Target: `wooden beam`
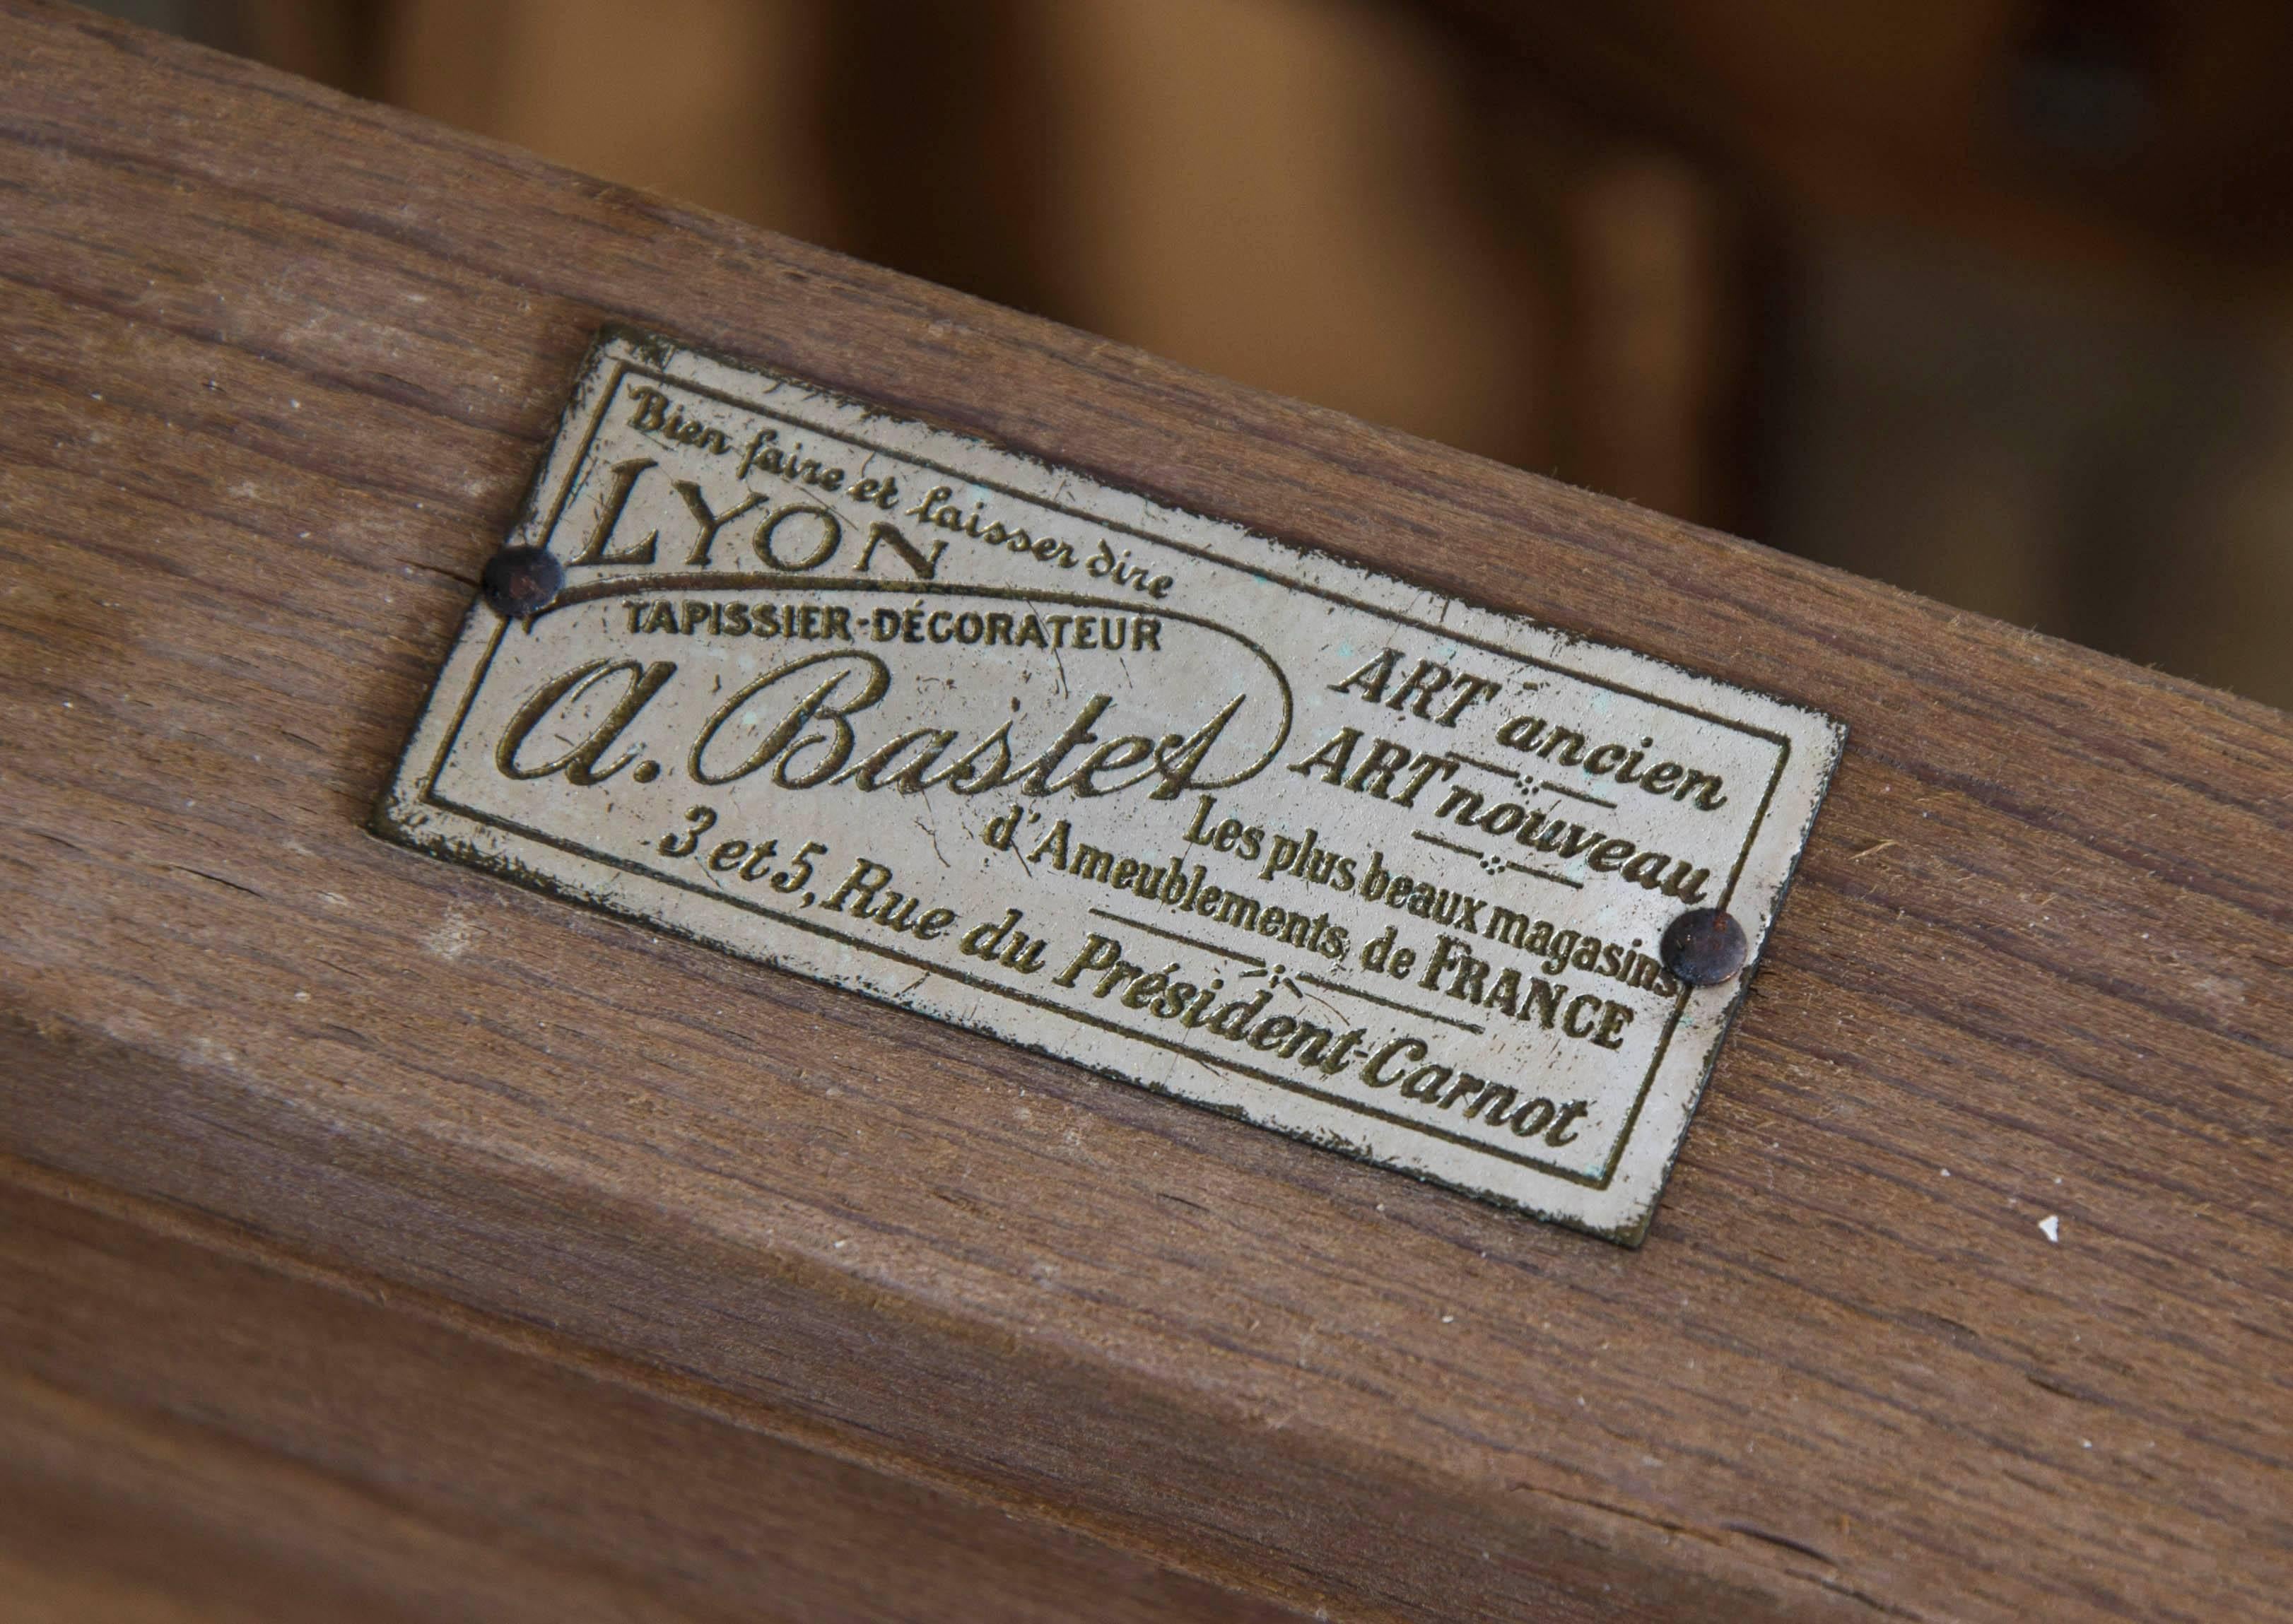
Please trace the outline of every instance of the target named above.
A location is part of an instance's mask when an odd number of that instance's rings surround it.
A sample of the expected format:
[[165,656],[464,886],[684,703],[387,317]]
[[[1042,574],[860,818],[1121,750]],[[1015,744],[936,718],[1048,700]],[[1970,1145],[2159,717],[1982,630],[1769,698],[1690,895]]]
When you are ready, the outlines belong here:
[[[1334,1617],[2259,1619],[2287,1616],[2289,1279],[2283,1103],[2293,1073],[2293,724],[2275,713],[1325,412],[1241,388],[63,7],[0,8],[0,1147],[13,1183],[116,1200],[125,1228],[372,1297],[350,1341],[386,1339],[392,1303],[515,1341],[585,1426],[588,1404],[546,1367],[592,1374],[617,1471],[662,1493],[771,1434],[1210,1585]],[[383,844],[361,831],[580,358],[606,319],[628,319],[1081,466],[1116,482],[1815,706],[1852,728],[1851,751],[1646,1248],[1629,1254],[1084,1074],[1073,1068],[583,913]],[[257,1361],[188,1366],[182,1386],[126,1361],[119,1402],[247,1414],[286,1377]],[[118,1462],[148,1447],[47,1388],[7,1422]],[[671,1448],[604,1418],[681,1405],[723,1419]],[[20,1266],[1,1297],[18,1325],[75,1288]],[[121,1304],[204,1278],[187,1254],[123,1279]],[[74,1479],[196,1494],[190,1469]],[[243,1527],[319,1542],[250,1490]],[[535,1477],[612,1523],[604,1485]]]
[[688,1384],[635,1381],[558,1339],[268,1253],[231,1232],[130,1203],[14,1163],[0,1189],[0,1594],[83,1596],[41,1616],[119,1618],[145,1597],[214,1615],[339,1618],[765,1617],[789,1620],[976,1617],[984,1620],[1270,1620],[1297,1617],[924,1481],[902,1481]]

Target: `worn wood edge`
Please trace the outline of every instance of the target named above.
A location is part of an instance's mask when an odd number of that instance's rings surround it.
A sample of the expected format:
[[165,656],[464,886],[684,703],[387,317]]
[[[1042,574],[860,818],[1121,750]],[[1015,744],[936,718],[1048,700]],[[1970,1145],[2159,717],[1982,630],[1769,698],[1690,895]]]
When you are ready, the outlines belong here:
[[[434,1211],[422,1195],[425,1149],[312,1121],[292,1161],[328,1172],[306,1189],[283,1189],[218,1166],[215,1138],[279,1135],[284,1126],[186,1068],[153,1074],[148,1056],[113,1052],[93,1035],[55,1031],[31,1079],[77,1120],[36,1159],[0,1152],[0,1178],[319,1286],[386,1296],[395,1309],[871,1470],[1048,1523],[1237,1594],[1350,1618],[1420,1620],[1457,1616],[1459,1573],[1417,1537],[1425,1526],[1470,1531],[1481,1563],[1495,1562],[1515,1617],[1662,1619],[1710,1608],[1743,1619],[1830,1618],[1819,1601],[1836,1583],[1803,1569],[1776,1585],[1762,1539],[1673,1548],[1687,1530],[1649,1523],[1632,1509],[1518,1484],[1541,1508],[1528,1526],[1413,1460],[1369,1453],[1304,1421],[1268,1433],[1264,1418],[1221,1402],[1227,1449],[1210,1457],[1182,1404],[1072,1346],[1023,1346],[1006,1334],[790,1256],[769,1260],[776,1279],[753,1278],[762,1257],[668,1232],[621,1201],[599,1210],[595,1194],[531,1177],[488,1214]],[[514,1257],[485,1269],[483,1236],[546,1235],[561,1260],[582,1251],[587,1273],[712,1300],[741,1324],[774,1328],[774,1345],[727,1367],[722,1356],[697,1361],[563,1289],[507,1317],[471,1305],[530,1299]],[[1089,1442],[1087,1458],[1122,1463],[1109,1481],[1029,1448],[997,1449],[1009,1416],[999,1402],[968,1421],[969,1450],[951,1449],[947,1397],[1008,1369],[1033,1407],[1033,1431]],[[392,1272],[376,1275],[333,1242],[344,1225],[398,1238]],[[179,1129],[156,1139],[126,1095],[158,1091],[214,1137]],[[1282,1483],[1342,1486],[1333,1503],[1268,1507],[1263,1491],[1277,1455]],[[885,1407],[936,1406],[936,1426],[903,1434]],[[1358,1531],[1342,1545],[1325,1540],[1333,1519]],[[127,1166],[103,1147],[133,1143]],[[790,1321],[819,1327],[791,1342]],[[1381,1542],[1358,1532],[1390,1523]],[[845,1362],[865,1348],[864,1371]]]
[[[176,1454],[245,1458],[255,1475],[304,1481],[350,1508],[336,1536],[359,1528],[357,1507],[453,1549],[402,1563],[397,1588],[421,1590],[429,1562],[482,1588],[498,1561],[509,1590],[485,1602],[487,1613],[554,1616],[548,1608],[508,1604],[520,1584],[547,1594],[553,1568],[601,1588],[579,1608],[682,1615],[696,1598],[791,1617],[866,1615],[878,1607],[942,1616],[1298,1618],[1293,1610],[1143,1561],[1012,1499],[982,1500],[963,1483],[782,1410],[530,1327],[287,1252],[234,1225],[112,1192],[12,1158],[0,1156],[0,1322],[19,1315],[17,1334],[0,1342],[0,1410],[52,1411],[55,1434],[88,1439],[98,1481],[112,1456],[149,1456],[156,1471]],[[733,1526],[768,1512],[779,1523],[748,1538],[776,1545],[825,1512],[844,1546],[874,1539],[904,1601],[884,1596],[877,1576],[812,1559],[794,1574],[812,1593],[803,1604],[758,1587],[788,1583],[752,1559],[750,1586],[736,1572],[693,1581]],[[408,1475],[430,1450],[392,1439],[445,1433],[494,1466],[469,1495]],[[585,1507],[582,1457],[603,1453],[628,1481]],[[648,1458],[629,1450],[631,1434],[668,1431],[681,1442]],[[523,1498],[578,1507],[553,1523],[523,1518]],[[232,1531],[255,1547],[296,1545],[258,1523]],[[625,1501],[658,1502],[651,1532],[631,1524]],[[585,1548],[618,1523],[624,1535],[609,1560]],[[939,1567],[967,1577],[952,1593],[932,1578]],[[324,1437],[304,1444],[308,1420]]]

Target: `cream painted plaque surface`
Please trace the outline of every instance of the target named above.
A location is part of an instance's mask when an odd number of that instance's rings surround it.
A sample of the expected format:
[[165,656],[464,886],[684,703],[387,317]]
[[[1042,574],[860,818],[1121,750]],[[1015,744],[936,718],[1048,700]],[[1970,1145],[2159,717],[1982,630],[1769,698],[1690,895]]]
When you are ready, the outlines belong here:
[[1722,907],[1743,925],[1754,965],[1841,747],[1842,729],[1818,713],[1448,598],[790,380],[617,330],[595,349],[510,545],[544,548],[565,567],[563,590],[529,619],[474,606],[376,820],[393,838],[1483,1197],[1632,1242],[1641,1236],[1748,976],[1696,989],[1665,974],[1657,942],[1683,909]]

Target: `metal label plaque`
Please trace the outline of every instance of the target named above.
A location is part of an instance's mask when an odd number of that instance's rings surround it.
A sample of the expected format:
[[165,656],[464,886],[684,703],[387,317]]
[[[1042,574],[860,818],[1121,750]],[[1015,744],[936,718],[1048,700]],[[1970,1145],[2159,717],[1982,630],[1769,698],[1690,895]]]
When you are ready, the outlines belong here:
[[[790,379],[614,329],[595,349],[514,536],[539,573],[474,607],[376,820],[401,842],[1482,1197],[1630,1242],[1641,1238],[1836,763],[1843,730],[1813,711],[1485,610]],[[1689,986],[1658,945],[1683,912],[1720,909],[1741,925],[1745,974]]]

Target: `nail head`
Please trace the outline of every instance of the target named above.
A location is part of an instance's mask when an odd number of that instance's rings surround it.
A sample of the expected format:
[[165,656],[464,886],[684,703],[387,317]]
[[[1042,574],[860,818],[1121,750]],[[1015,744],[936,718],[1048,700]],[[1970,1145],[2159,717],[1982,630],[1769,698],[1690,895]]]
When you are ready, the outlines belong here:
[[546,549],[526,545],[502,548],[488,561],[482,576],[482,587],[488,602],[498,612],[509,618],[529,618],[546,609],[562,589],[565,579],[563,566]]
[[1740,925],[1725,911],[1709,908],[1687,910],[1673,921],[1661,940],[1660,953],[1665,968],[1673,977],[1695,986],[1718,985],[1733,978],[1742,971],[1747,951],[1747,940]]

